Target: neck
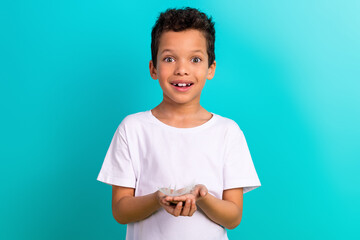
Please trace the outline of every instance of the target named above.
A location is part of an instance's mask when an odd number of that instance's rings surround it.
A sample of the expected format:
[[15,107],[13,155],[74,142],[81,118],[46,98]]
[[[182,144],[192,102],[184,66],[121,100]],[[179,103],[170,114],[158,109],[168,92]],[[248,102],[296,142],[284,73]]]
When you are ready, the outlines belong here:
[[153,109],[163,116],[167,118],[179,119],[192,118],[206,111],[200,104],[200,103],[195,104],[191,103],[187,104],[183,104],[171,103],[164,100],[158,105]]

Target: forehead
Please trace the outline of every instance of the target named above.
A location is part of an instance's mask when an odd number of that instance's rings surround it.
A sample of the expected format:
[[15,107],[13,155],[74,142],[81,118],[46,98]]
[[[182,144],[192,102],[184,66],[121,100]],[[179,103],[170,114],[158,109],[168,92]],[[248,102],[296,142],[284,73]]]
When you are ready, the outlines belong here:
[[189,52],[200,51],[206,54],[206,39],[203,33],[198,30],[190,29],[183,31],[178,32],[170,31],[164,32],[161,36],[159,42],[159,55],[165,50],[176,51],[185,51]]

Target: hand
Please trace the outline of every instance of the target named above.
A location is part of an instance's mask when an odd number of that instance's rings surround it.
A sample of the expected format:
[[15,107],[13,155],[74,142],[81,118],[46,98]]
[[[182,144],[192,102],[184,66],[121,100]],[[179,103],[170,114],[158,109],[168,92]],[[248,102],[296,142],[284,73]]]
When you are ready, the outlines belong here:
[[165,194],[159,191],[156,192],[156,193],[158,204],[159,202],[160,206],[164,208],[168,213],[176,217],[179,216],[182,210],[183,203],[180,201],[181,202],[177,202],[173,201],[173,197],[165,195]]
[[205,185],[199,184],[194,187],[190,193],[175,197],[172,198],[172,201],[182,203],[180,202],[184,202],[186,203],[180,214],[182,216],[192,216],[195,211],[197,210],[196,203],[198,201],[207,196],[208,190]]
[[179,201],[174,199],[175,197],[168,196],[159,191],[157,191],[157,199],[160,205],[170,214],[176,217],[180,216],[192,216],[197,209],[195,199],[190,199],[179,200]]
[[205,185],[201,184],[197,184],[192,190],[189,194],[186,194],[179,196],[173,198],[174,201],[185,201],[188,199],[192,199],[196,202],[202,199],[207,196],[208,190]]

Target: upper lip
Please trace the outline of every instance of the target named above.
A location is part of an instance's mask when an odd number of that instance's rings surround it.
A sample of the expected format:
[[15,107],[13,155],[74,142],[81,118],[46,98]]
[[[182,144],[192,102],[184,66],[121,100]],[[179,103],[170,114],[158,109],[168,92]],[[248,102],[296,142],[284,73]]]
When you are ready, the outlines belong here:
[[176,84],[181,83],[190,84],[194,83],[192,81],[182,80],[175,80],[170,82],[172,83],[170,84]]

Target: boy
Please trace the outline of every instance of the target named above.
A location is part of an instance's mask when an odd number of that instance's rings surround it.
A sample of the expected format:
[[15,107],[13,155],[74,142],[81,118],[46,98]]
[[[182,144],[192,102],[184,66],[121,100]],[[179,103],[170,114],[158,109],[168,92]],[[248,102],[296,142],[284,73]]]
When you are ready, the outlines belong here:
[[[179,239],[183,240],[196,239],[227,239],[226,228],[233,229],[241,222],[243,194],[259,186],[260,182],[253,164],[244,135],[236,123],[232,120],[207,111],[200,104],[200,95],[206,81],[213,78],[216,66],[214,50],[215,33],[214,24],[206,15],[193,8],[169,9],[160,15],[152,31],[152,40],[151,44],[152,56],[149,66],[151,77],[158,80],[163,91],[163,101],[154,109],[129,115],[125,117],[116,130],[98,177],[98,180],[112,185],[112,206],[114,219],[122,224],[127,224],[127,239]],[[173,188],[168,195],[158,189],[170,186],[185,188],[189,186],[191,191],[178,196],[173,196]]]

